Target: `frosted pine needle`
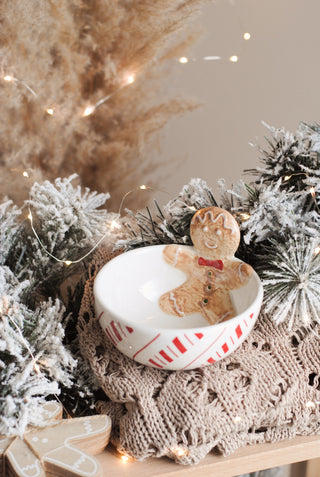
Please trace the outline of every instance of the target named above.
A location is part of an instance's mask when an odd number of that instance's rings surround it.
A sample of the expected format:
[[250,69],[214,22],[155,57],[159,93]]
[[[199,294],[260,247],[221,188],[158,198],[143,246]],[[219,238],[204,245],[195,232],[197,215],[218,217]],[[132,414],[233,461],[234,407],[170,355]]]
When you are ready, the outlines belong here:
[[5,200],[0,206],[0,263],[1,265],[5,263],[8,254],[13,241],[15,235],[19,227],[18,224],[18,217],[21,213],[17,206],[13,205],[13,202],[9,200]]
[[[258,176],[257,184],[262,179],[264,183],[274,183],[281,179],[290,187],[294,186],[296,190],[300,190],[302,182],[306,176],[305,172],[305,168],[315,171],[319,168],[319,158],[316,153],[320,151],[320,132],[319,125],[308,125],[301,122],[294,134],[285,130],[284,128],[275,128],[263,123],[269,131],[272,139],[267,139],[269,150],[265,150],[260,147],[258,148],[262,156],[261,158],[262,166],[246,171]],[[289,180],[285,180],[288,176]]]
[[205,181],[198,178],[194,178],[186,185],[182,189],[178,196],[165,205],[162,211],[156,201],[155,204],[157,211],[155,218],[147,206],[146,212],[139,211],[136,215],[131,213],[132,219],[136,224],[137,230],[134,230],[129,223],[127,224],[132,234],[133,238],[128,241],[118,241],[117,246],[127,249],[144,246],[169,243],[178,243],[191,245],[191,241],[189,231],[191,219],[197,210],[210,206],[218,206],[212,192]]
[[320,258],[319,247],[320,241],[319,234],[313,237],[300,233],[281,243],[270,240],[271,245],[264,248],[264,255],[260,257],[261,261],[261,276],[265,293],[265,311],[270,314],[273,320],[278,324],[286,321],[289,329],[308,325],[312,321],[320,322]]
[[298,232],[302,228],[312,236],[313,229],[310,229],[310,225],[317,219],[317,215],[313,211],[301,213],[305,202],[303,193],[293,191],[293,190],[286,191],[281,189],[281,180],[276,183],[268,185],[261,184],[256,189],[256,200],[254,200],[252,205],[249,209],[250,219],[240,224],[244,234],[245,244],[262,242],[270,238],[278,237],[281,242],[286,233],[293,233]]

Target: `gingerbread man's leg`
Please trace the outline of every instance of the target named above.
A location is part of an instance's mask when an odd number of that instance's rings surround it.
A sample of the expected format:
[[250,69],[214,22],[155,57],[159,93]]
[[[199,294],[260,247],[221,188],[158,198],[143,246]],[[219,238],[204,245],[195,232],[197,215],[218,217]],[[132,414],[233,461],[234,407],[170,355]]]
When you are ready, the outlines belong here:
[[236,313],[231,301],[228,291],[221,289],[215,289],[211,294],[205,295],[201,302],[200,301],[201,314],[205,317],[209,324],[214,324],[222,322],[234,317]]
[[200,312],[199,307],[199,301],[198,297],[199,293],[198,288],[192,283],[185,283],[180,286],[164,294],[160,297],[159,302],[160,307],[164,312],[168,314],[182,317],[189,314],[193,313]]

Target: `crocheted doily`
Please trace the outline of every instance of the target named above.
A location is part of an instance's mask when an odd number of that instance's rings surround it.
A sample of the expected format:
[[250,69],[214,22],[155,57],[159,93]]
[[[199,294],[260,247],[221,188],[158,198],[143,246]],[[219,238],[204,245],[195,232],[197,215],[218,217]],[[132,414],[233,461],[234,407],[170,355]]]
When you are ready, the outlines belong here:
[[[91,265],[90,276],[86,284],[79,317],[78,328],[81,352],[89,361],[92,369],[106,395],[106,399],[97,404],[98,410],[109,414],[113,422],[112,440],[120,451],[140,460],[150,457],[166,456],[180,463],[193,464],[198,462],[214,449],[227,456],[241,446],[265,442],[273,442],[298,436],[320,433],[320,384],[319,380],[320,360],[320,325],[314,325],[308,329],[301,329],[289,332],[283,325],[275,327],[269,317],[262,313],[254,329],[244,343],[229,356],[218,362],[206,367],[188,371],[164,371],[141,365],[119,352],[101,329],[94,311],[93,284],[96,273],[111,257],[102,249],[96,255]],[[177,455],[176,448],[186,449],[182,456]]]

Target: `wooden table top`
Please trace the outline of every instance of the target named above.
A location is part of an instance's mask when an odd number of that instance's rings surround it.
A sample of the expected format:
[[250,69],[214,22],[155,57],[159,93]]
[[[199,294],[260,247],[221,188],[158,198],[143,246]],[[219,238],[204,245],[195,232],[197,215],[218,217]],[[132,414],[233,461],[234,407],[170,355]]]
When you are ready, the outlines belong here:
[[112,446],[108,446],[106,450],[101,454],[96,456],[103,469],[103,476],[122,477],[186,477],[190,476],[203,477],[233,477],[244,473],[257,471],[280,465],[284,465],[307,460],[318,458],[320,457],[320,435],[316,436],[300,436],[293,439],[276,443],[247,446],[238,450],[229,457],[224,457],[215,453],[211,453],[197,465],[186,466],[177,464],[167,458],[155,459],[155,458],[140,462],[135,461],[123,462],[117,453],[113,450]]

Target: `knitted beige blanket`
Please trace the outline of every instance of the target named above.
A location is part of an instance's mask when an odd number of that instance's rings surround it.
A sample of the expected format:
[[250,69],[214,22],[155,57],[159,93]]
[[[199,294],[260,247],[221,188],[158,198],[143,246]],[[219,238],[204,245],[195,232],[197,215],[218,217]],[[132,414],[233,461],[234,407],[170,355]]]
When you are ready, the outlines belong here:
[[273,442],[298,436],[320,433],[320,325],[288,332],[284,326],[275,327],[269,318],[262,313],[254,329],[246,341],[232,354],[219,362],[204,368],[187,371],[163,371],[141,365],[120,353],[102,332],[94,312],[93,283],[96,273],[110,258],[104,250],[100,250],[94,258],[82,301],[78,325],[81,352],[88,360],[106,396],[104,401],[97,403],[98,410],[109,414],[113,421],[113,440],[119,451],[124,452],[139,460],[151,457],[167,456],[179,463],[188,464],[197,463],[213,449],[227,456],[241,446],[265,442]]

